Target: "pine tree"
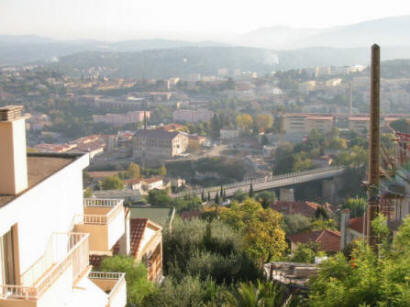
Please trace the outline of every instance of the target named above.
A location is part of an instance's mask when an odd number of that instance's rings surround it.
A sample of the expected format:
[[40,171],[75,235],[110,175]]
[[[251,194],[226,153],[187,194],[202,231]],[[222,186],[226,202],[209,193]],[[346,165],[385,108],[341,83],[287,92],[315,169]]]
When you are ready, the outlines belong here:
[[252,197],[254,196],[253,185],[251,182],[249,192],[249,197],[253,198]]
[[225,202],[227,198],[226,195],[226,190],[223,190],[223,194],[222,198],[223,196],[223,201]]
[[215,203],[216,204],[220,204],[220,198],[218,193],[216,193],[215,196],[215,201],[214,199]]
[[220,189],[220,195],[218,196],[222,197],[223,195],[223,187],[221,184]]
[[201,199],[203,203],[206,199],[205,198],[205,194],[203,190],[201,193]]
[[211,198],[210,192],[208,190],[207,201],[210,202]]

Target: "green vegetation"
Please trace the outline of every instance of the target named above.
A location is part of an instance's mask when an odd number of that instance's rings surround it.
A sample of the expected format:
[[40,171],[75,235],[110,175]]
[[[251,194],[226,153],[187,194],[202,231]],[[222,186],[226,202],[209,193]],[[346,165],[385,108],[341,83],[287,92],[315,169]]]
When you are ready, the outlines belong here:
[[148,203],[155,207],[170,208],[174,207],[177,211],[192,210],[196,210],[202,208],[202,202],[200,198],[196,197],[192,197],[189,195],[187,195],[183,198],[171,198],[166,190],[150,190],[146,199]]
[[104,190],[121,190],[124,188],[124,184],[122,180],[116,175],[108,177],[106,177],[101,183],[101,188]]
[[379,217],[373,225],[379,236],[379,254],[377,254],[365,244],[358,242],[353,251],[350,259],[340,253],[321,264],[319,274],[313,278],[310,284],[309,301],[309,306],[407,306],[410,301],[410,264],[408,260],[410,253],[410,217],[406,217],[394,240],[392,248],[388,244],[389,240],[385,240],[387,227],[385,219]]
[[242,234],[245,242],[245,249],[249,256],[259,263],[264,263],[280,257],[287,246],[285,239],[285,233],[280,227],[282,216],[281,214],[269,208],[265,210],[260,203],[252,199],[247,199],[241,204],[233,202],[230,208],[221,208],[220,213],[221,220]]
[[144,298],[144,297],[153,292],[155,288],[153,283],[149,282],[147,279],[147,270],[144,264],[140,263],[136,265],[135,263],[135,259],[132,257],[117,255],[112,257],[105,257],[102,262],[100,269],[101,271],[116,272],[124,272],[127,274],[125,275],[127,286],[127,300],[130,305],[140,304]]

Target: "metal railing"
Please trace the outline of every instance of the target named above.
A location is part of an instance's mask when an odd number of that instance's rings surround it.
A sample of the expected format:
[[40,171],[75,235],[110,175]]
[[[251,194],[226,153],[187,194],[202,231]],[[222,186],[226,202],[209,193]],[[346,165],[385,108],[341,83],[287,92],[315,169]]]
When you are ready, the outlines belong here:
[[118,294],[121,288],[125,283],[125,273],[117,272],[90,272],[88,276],[91,279],[118,280],[108,294],[109,298],[110,303],[114,297]]
[[21,285],[2,285],[0,296],[5,299],[9,298],[18,299],[39,299],[42,294],[53,285],[60,276],[71,266],[72,270],[72,275],[73,281],[79,277],[89,264],[89,234],[79,233],[53,233],[50,241],[51,247],[48,247],[46,254],[52,249],[52,255],[47,255],[47,257],[53,257],[44,262],[41,259],[38,261],[23,274],[23,282],[30,283],[30,287],[25,284]]
[[84,198],[83,203],[84,207],[114,207],[118,205],[123,203],[123,200],[121,199],[108,199],[88,198]]
[[[327,168],[322,168],[305,171],[288,173],[280,175],[249,178],[243,181],[231,184],[223,185],[223,189],[228,190],[235,189],[239,189],[245,187],[249,187],[251,183],[254,185],[253,189],[258,188],[258,185],[266,186],[270,186],[275,182],[279,183],[282,181],[287,180],[293,178],[292,184],[294,184],[306,181],[304,177],[309,176],[310,180],[321,179],[324,177],[336,175],[340,174],[344,171],[344,167],[325,167]],[[203,189],[196,189],[189,191],[185,192],[181,192],[174,195],[177,198],[192,195],[200,195],[202,192],[207,193],[207,192],[214,193],[220,191],[220,186],[216,186]],[[299,180],[299,178],[303,178],[303,180]]]
[[[115,200],[115,202],[105,203],[109,205],[102,205],[101,203],[97,203],[97,205],[84,205],[88,207],[110,208],[112,209],[105,214],[91,214],[77,215],[76,218],[76,224],[82,223],[86,224],[105,225],[109,224],[118,214],[122,209],[123,211],[123,202],[124,201],[120,200],[121,201]],[[97,200],[101,200],[101,199],[95,199]],[[108,201],[106,200],[102,200],[103,201]]]

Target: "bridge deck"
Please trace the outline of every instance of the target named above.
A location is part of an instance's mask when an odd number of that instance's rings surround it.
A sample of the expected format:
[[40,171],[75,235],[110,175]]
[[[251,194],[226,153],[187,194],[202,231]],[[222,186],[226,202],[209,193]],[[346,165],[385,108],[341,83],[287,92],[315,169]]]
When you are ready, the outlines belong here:
[[[255,178],[250,179],[236,183],[226,185],[222,185],[227,197],[232,196],[236,191],[249,192],[251,183],[255,192],[270,189],[277,188],[318,180],[340,176],[345,171],[345,167],[329,167],[327,168],[322,168],[301,172],[297,172],[280,175]],[[182,192],[174,195],[174,197],[183,197],[188,194],[200,196],[203,191],[207,195],[208,191],[213,199],[214,195],[220,192],[220,185],[208,188],[192,190],[188,192]]]

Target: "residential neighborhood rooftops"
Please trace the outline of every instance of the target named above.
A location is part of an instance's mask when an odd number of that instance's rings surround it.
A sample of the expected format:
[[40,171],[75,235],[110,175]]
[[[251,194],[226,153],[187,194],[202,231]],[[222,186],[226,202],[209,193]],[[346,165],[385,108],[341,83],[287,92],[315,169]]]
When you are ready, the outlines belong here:
[[336,252],[340,250],[340,240],[341,236],[339,231],[327,230],[323,230],[307,232],[299,233],[289,236],[289,238],[293,244],[299,243],[318,242],[320,246],[320,250],[331,252]]
[[363,217],[357,217],[349,220],[349,224],[348,227],[353,230],[357,232],[362,234],[364,228],[364,233],[367,234],[367,227],[364,227],[363,224]]
[[317,203],[313,202],[303,201],[277,201],[269,207],[273,209],[287,215],[296,214],[300,214],[305,216],[312,217],[315,215],[316,211],[321,205]]

